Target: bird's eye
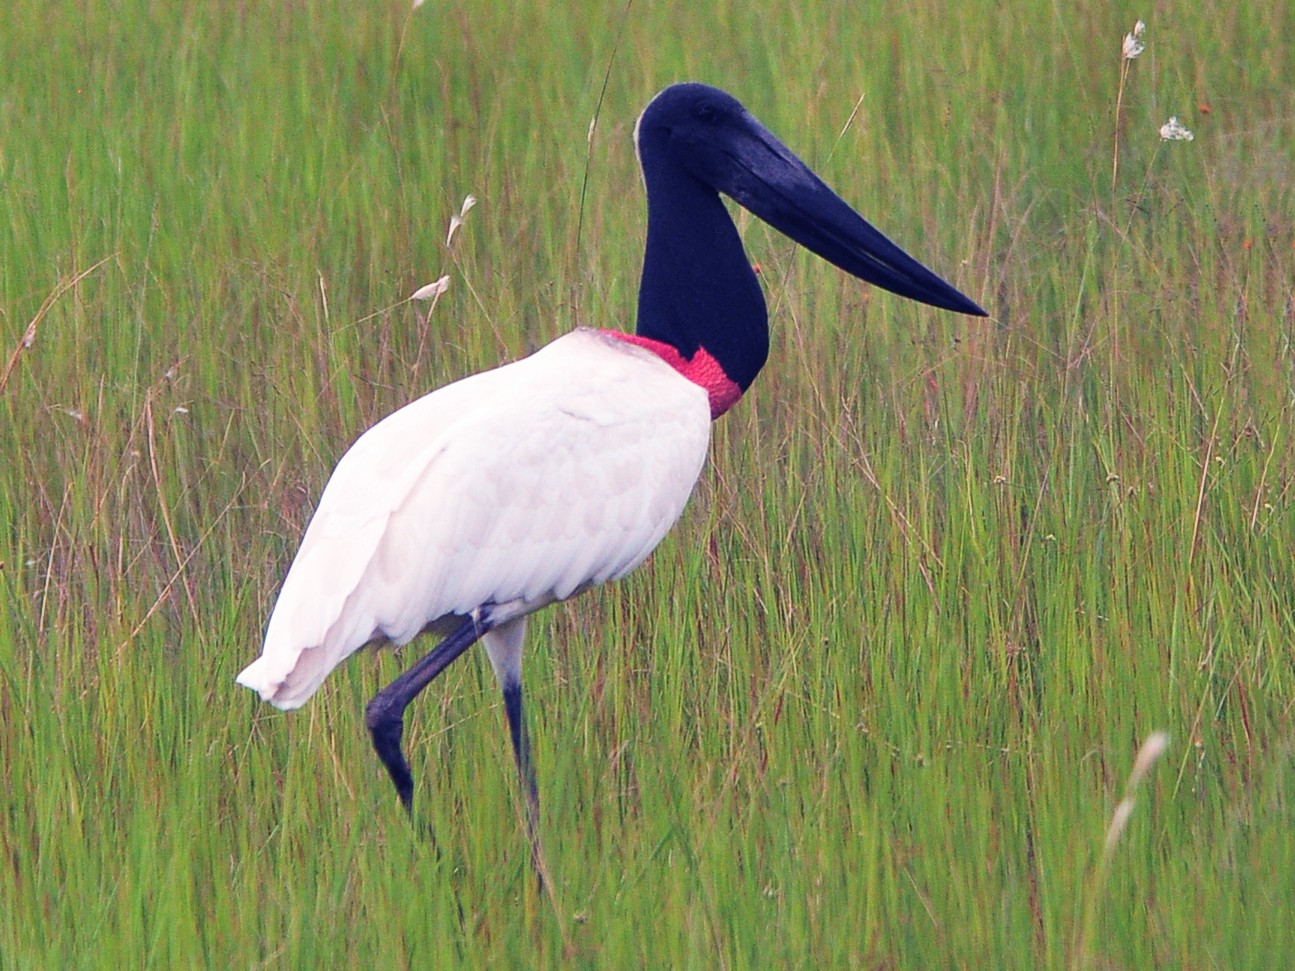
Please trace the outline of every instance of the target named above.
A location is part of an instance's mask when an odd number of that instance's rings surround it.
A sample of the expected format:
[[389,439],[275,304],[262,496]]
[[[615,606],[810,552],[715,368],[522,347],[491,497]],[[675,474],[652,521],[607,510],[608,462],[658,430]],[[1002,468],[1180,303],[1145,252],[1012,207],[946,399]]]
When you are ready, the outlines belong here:
[[712,124],[717,120],[718,112],[714,105],[709,103],[703,103],[698,106],[695,111],[695,117],[700,121],[707,124]]

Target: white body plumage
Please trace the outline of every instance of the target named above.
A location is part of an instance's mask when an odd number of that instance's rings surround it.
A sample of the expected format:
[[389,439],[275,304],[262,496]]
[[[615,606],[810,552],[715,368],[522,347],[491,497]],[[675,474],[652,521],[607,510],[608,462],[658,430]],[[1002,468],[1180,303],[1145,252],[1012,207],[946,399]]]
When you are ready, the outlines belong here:
[[362,435],[339,462],[319,502],[268,624],[263,653],[236,679],[282,709],[303,705],[340,661],[374,640],[403,645],[425,629],[439,630],[488,608],[494,627],[484,641],[500,680],[519,677],[522,626],[517,619],[598,583],[621,578],[642,562],[678,519],[701,471],[708,447],[711,417],[707,393],[652,352],[596,331],[579,330],[556,340],[526,359],[445,386],[396,411]]

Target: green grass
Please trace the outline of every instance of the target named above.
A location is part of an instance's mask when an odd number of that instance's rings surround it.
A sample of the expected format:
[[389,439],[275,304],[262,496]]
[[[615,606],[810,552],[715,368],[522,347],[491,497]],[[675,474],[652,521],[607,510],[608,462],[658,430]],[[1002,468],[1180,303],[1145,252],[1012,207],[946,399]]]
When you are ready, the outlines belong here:
[[[1295,294],[1295,33],[1287,4],[1179,5],[1111,14],[1105,5],[785,4],[423,6],[106,2],[59,8],[17,0],[0,31],[0,364],[0,546],[0,967],[759,967],[1270,968],[1295,950],[1295,444]],[[236,686],[329,468],[364,426],[428,388],[522,354],[577,325],[630,327],[645,220],[631,126],[650,94],[683,77],[726,86],[884,230],[992,310],[989,322],[956,318],[870,290],[741,216],[775,323],[771,364],[749,396],[717,426],[711,464],[681,524],[637,575],[535,619],[526,663],[553,896],[536,894],[494,679],[478,654],[453,667],[413,708],[406,738],[433,844],[407,825],[365,736],[362,705],[411,655],[356,657],[298,714],[279,715]],[[1141,739],[1160,728],[1173,738],[1105,867],[1102,842]],[[1120,39],[1139,15],[1150,27],[1122,94],[1118,182],[1111,186]],[[404,296],[445,272],[453,282],[426,325]],[[468,192],[481,199],[449,249],[445,224]],[[1174,113],[1197,139],[1161,145],[1156,130]]]

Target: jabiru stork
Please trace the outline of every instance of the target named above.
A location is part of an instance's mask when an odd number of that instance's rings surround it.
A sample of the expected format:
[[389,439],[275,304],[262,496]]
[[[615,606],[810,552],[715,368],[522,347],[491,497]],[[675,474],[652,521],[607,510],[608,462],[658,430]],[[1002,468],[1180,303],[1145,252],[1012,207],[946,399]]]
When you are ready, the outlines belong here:
[[637,121],[635,141],[647,195],[648,225],[635,332],[581,329],[557,339],[525,359],[454,382],[404,406],[365,432],[342,457],[327,484],[270,616],[262,654],[236,678],[282,710],[302,706],[343,659],[375,641],[403,645],[427,630],[445,639],[368,702],[365,723],[405,809],[412,808],[413,779],[401,745],[405,711],[416,696],[475,642],[482,639],[502,694],[538,866],[538,799],[523,710],[522,659],[526,617],[542,608],[626,575],[646,559],[681,515],[707,455],[711,422],[737,403],[766,362],[769,344],[767,312],[762,290],[720,193],[847,273],[915,301],[979,317],[983,309],[898,248],[843,201],[732,96],[700,83],[669,86],[653,98]]

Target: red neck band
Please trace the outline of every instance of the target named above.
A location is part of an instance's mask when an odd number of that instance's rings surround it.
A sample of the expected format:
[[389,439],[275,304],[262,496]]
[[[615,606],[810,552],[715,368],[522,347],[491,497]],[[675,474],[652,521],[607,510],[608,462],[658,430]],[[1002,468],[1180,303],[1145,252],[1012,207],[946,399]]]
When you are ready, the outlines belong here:
[[691,359],[685,359],[673,345],[638,335],[606,330],[602,330],[603,334],[635,345],[653,352],[683,376],[706,391],[709,397],[712,421],[732,407],[741,397],[743,392],[739,385],[729,378],[718,361],[703,347],[699,347]]

